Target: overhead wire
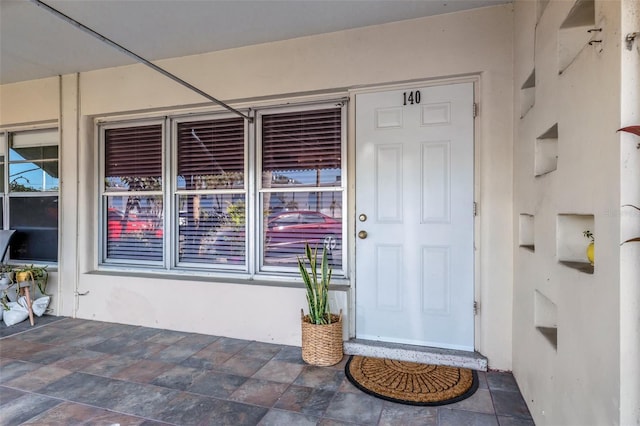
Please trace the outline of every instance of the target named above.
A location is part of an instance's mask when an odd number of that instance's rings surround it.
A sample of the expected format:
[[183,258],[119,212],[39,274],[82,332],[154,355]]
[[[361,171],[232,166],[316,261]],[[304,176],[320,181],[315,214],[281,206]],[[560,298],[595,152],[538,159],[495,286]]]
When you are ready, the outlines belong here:
[[253,121],[252,117],[245,114],[230,106],[224,102],[212,96],[170,72],[146,59],[94,30],[49,5],[40,0],[28,0],[33,4],[43,9],[88,34],[96,38],[106,44],[133,58],[140,63],[145,65],[176,82],[200,95],[214,103],[251,122]]

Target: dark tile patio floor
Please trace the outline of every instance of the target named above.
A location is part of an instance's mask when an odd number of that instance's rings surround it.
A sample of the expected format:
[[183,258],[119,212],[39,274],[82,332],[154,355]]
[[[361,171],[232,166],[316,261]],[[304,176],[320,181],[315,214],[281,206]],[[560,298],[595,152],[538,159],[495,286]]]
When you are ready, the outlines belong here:
[[499,372],[479,372],[479,388],[472,397],[453,404],[435,407],[417,407],[388,402],[365,394],[349,383],[344,374],[345,360],[333,367],[317,367],[306,365],[301,359],[300,348],[229,338],[67,318],[44,317],[36,319],[36,327],[30,327],[28,321],[8,328],[0,324],[0,425],[288,425],[453,425],[490,425],[511,426],[534,425],[512,374]]

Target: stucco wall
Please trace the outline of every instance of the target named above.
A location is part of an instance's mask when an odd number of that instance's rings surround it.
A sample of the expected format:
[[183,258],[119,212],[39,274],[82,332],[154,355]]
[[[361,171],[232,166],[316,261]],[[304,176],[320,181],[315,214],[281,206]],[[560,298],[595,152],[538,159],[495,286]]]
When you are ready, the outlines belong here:
[[[574,3],[569,1],[550,1],[536,25],[540,2],[517,1],[515,5],[515,27],[521,29],[515,33],[515,106],[520,107],[525,91],[520,88],[535,66],[535,105],[521,118],[516,115],[514,146],[514,242],[515,264],[514,295],[514,373],[537,425],[580,424],[588,425],[615,424],[619,423],[620,349],[620,217],[620,142],[616,129],[620,127],[621,52],[620,33],[621,5],[619,1],[595,1],[595,28],[602,28],[602,32],[593,32],[593,39],[602,41],[584,45],[571,64],[560,75],[558,61],[559,29]],[[570,230],[578,235],[566,235],[560,215],[594,218],[589,227],[595,236],[595,265],[592,274],[559,263],[563,249],[572,240],[580,242],[582,228]],[[534,178],[536,139],[557,122],[557,169]],[[522,214],[533,216],[535,250],[519,247]],[[546,316],[557,326],[557,348],[550,343],[536,327]],[[582,241],[584,251],[589,241],[585,237]],[[553,310],[553,315],[546,315],[545,309]]]
[[[620,302],[621,306],[620,319],[621,324],[620,375],[620,424],[640,424],[640,284],[640,243],[623,244],[621,248],[620,270],[621,276]],[[629,50],[625,44],[621,46],[621,126],[640,125],[640,39],[637,37]],[[640,138],[633,135],[620,133],[621,163],[621,205],[629,205],[640,206]],[[640,31],[640,3],[636,0],[623,0],[621,16],[621,36]],[[621,208],[621,242],[640,236],[640,212],[628,206]]]
[[[477,220],[477,299],[481,305],[477,323],[476,348],[488,357],[491,368],[511,369],[512,229],[510,225],[512,218],[512,106],[513,92],[512,69],[512,5],[504,6],[413,20],[163,61],[160,65],[212,95],[238,105],[245,101],[260,98],[285,98],[290,94],[338,91],[347,95],[350,89],[403,82],[466,76],[479,77],[477,91],[480,113],[476,125],[476,189],[480,213]],[[69,261],[63,272],[60,313],[86,318],[208,333],[297,345],[300,341],[299,310],[305,303],[303,291],[299,288],[222,282],[218,280],[181,277],[162,279],[95,272],[95,256],[97,220],[96,206],[97,194],[94,129],[91,117],[155,111],[204,104],[201,98],[162,76],[140,65],[81,73],[77,92],[64,90],[63,108],[70,112],[77,108],[79,137],[62,150],[77,148],[77,168],[68,172],[67,179],[77,185],[63,205],[77,205],[63,223],[61,257],[78,254],[78,264]],[[353,292],[347,291],[334,296],[348,310]],[[79,297],[76,311],[74,297],[75,289],[88,295]],[[351,120],[348,145],[354,146]],[[350,270],[351,286],[358,284]],[[73,79],[66,75],[66,83],[74,85]],[[353,156],[347,158],[353,171]],[[66,97],[80,99],[77,104]]]

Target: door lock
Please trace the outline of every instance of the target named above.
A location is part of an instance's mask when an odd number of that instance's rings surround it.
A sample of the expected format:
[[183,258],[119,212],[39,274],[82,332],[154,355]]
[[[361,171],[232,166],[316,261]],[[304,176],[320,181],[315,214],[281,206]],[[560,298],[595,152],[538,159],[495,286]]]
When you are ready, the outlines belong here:
[[367,233],[366,231],[362,230],[360,232],[359,230],[358,237],[361,239],[366,239],[368,234]]
[[367,216],[364,214],[360,214],[359,216],[359,220],[362,222],[366,221],[367,220]]

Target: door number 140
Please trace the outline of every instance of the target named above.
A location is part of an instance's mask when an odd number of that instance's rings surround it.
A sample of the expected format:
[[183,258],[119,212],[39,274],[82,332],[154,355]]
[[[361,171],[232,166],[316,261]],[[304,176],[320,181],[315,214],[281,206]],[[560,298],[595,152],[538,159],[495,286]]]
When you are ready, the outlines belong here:
[[415,90],[417,91],[403,92],[403,105],[408,105],[419,104],[421,101],[421,94],[419,90]]

